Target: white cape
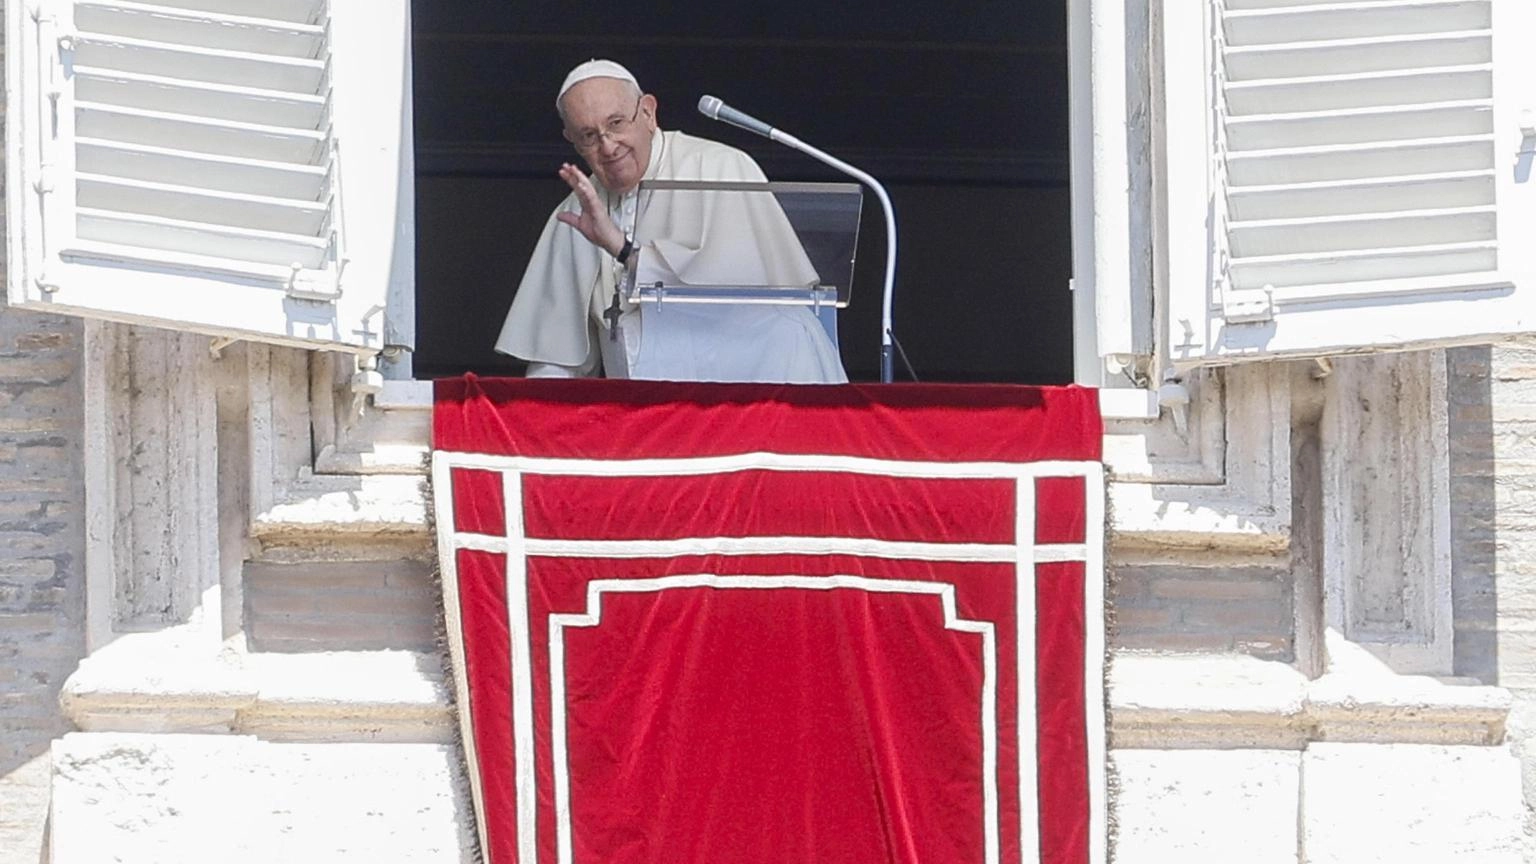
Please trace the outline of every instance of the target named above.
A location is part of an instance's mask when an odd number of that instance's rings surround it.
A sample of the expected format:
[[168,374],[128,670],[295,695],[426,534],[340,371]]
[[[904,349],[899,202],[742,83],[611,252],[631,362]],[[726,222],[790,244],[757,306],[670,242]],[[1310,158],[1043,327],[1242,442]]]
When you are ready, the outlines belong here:
[[[624,352],[604,351],[608,375],[678,380],[751,381],[799,383],[841,383],[847,379],[828,334],[807,308],[790,306],[704,305],[669,303],[662,307],[627,307],[622,322]],[[692,284],[810,284],[817,276],[771,194],[670,193],[675,201],[649,205],[643,200],[636,236],[663,238],[640,247],[639,260]],[[601,341],[609,338],[601,316],[614,293],[615,271],[607,255],[551,215],[537,244],[495,348],[534,362],[570,367],[592,367]],[[646,179],[764,181],[763,173],[748,155],[734,148],[674,131],[657,134]],[[579,212],[573,192],[555,212]],[[626,354],[625,362],[616,362],[611,353]],[[612,197],[592,178],[604,199]]]

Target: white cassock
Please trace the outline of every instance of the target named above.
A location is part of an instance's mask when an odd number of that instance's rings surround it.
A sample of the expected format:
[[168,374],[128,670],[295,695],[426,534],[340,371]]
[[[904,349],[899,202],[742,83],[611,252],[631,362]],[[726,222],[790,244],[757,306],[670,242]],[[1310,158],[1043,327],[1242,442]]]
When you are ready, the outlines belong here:
[[[675,380],[799,383],[842,383],[848,380],[829,335],[807,306],[689,304],[673,302],[640,306],[621,301],[616,334],[604,317],[623,272],[610,256],[551,215],[537,244],[495,348],[530,361],[530,375],[594,375],[600,367],[607,376]],[[816,274],[781,210],[767,193],[664,192],[613,196],[592,177],[615,222],[631,236],[661,238],[642,245],[630,259],[642,278],[707,285],[730,284],[804,285],[816,282]],[[750,157],[736,148],[677,132],[660,132],[654,136],[647,180],[764,181],[764,174]],[[580,212],[574,192],[554,212]]]

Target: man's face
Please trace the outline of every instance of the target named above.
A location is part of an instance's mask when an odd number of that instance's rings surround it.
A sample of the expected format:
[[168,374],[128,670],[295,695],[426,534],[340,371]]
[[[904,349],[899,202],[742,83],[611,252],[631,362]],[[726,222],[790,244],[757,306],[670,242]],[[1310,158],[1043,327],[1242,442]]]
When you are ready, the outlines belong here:
[[656,131],[654,96],[646,95],[637,98],[635,88],[626,82],[611,78],[591,78],[574,85],[562,99],[566,138],[572,143],[605,188],[620,195],[632,190],[642,179],[650,159],[652,139]]

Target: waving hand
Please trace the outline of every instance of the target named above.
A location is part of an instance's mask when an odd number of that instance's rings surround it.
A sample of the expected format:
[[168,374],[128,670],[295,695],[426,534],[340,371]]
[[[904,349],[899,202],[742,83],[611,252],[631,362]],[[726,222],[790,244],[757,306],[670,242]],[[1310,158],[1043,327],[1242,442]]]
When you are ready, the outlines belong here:
[[556,215],[558,220],[574,228],[590,242],[614,255],[621,251],[625,241],[623,233],[613,221],[590,180],[574,165],[565,162],[560,168],[559,175],[575,192],[581,208],[579,213],[560,212]]

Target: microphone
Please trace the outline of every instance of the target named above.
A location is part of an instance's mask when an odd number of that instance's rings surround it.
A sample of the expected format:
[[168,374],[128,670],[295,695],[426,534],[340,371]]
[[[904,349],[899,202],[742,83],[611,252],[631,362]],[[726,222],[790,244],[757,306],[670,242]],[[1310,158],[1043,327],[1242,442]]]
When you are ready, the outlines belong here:
[[768,124],[729,106],[716,96],[704,95],[699,99],[698,110],[705,116],[715,120],[721,121],[756,134],[773,139],[776,130]]

